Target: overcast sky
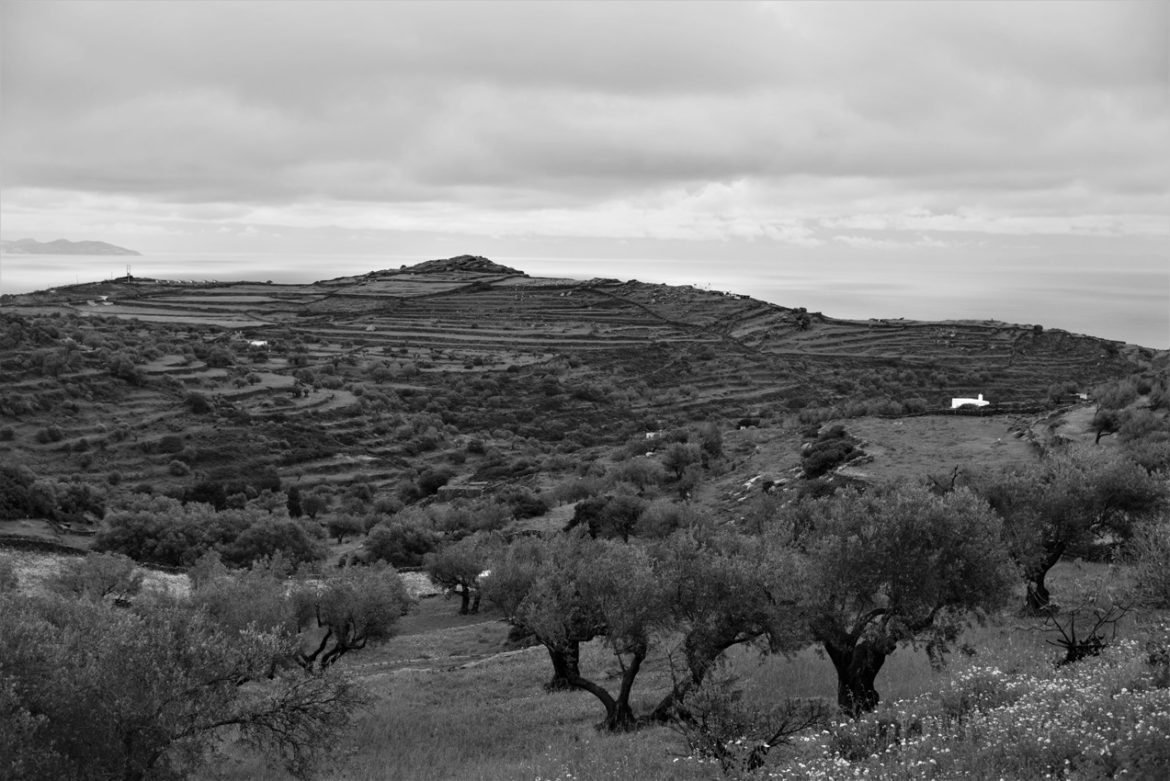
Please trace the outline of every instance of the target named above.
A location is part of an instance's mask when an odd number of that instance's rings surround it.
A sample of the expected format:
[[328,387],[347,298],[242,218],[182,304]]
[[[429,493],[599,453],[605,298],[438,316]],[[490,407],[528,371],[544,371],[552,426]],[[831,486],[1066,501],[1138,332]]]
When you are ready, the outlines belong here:
[[496,3],[278,2],[2,1],[3,237],[102,239],[150,252],[185,250],[378,252],[433,257],[462,252],[504,256],[707,257],[747,263],[772,258],[883,257],[892,251],[942,264],[1013,253],[1059,254],[1072,248],[1102,254],[1102,263],[1165,256],[1170,236],[1169,3],[1161,2]]

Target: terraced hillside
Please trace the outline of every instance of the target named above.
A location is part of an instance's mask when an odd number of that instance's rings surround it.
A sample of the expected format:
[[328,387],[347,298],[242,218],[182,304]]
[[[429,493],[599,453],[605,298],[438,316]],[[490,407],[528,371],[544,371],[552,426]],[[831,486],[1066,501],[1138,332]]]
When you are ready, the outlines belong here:
[[1064,393],[1136,371],[1153,356],[1142,348],[1054,330],[992,322],[843,321],[721,292],[611,280],[537,279],[480,257],[462,257],[302,285],[251,283],[195,284],[131,278],[4,298],[0,344],[0,455],[50,478],[113,481],[179,492],[209,481],[243,481],[269,474],[288,484],[363,483],[376,488],[401,484],[439,466],[455,474],[453,481],[526,480],[540,458],[562,455],[565,470],[588,460],[589,449],[620,443],[643,432],[705,419],[730,429],[740,419],[922,412],[945,407],[951,396],[983,393],[1002,409],[1050,407]]

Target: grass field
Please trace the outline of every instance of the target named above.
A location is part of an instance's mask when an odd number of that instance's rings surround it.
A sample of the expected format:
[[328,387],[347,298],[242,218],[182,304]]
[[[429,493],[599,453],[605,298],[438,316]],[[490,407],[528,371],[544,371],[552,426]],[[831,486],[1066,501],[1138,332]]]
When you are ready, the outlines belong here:
[[[543,648],[505,648],[506,628],[490,611],[478,616],[457,616],[454,604],[438,598],[421,601],[416,613],[403,621],[402,634],[379,648],[353,656],[344,663],[372,695],[372,703],[336,754],[320,771],[319,779],[429,781],[530,779],[534,780],[714,779],[724,777],[717,765],[692,758],[680,734],[667,727],[651,726],[630,734],[608,735],[593,728],[604,714],[595,698],[584,692],[546,693],[541,686],[552,670]],[[1054,650],[1039,620],[1008,614],[970,630],[962,637],[972,653],[952,655],[945,671],[933,671],[924,653],[905,646],[891,656],[877,679],[885,713],[905,712],[899,701],[945,699],[989,668],[1020,679],[1068,683],[1068,673],[1053,673]],[[750,648],[729,653],[725,671],[738,677],[746,699],[835,698],[835,680],[830,662],[811,648],[789,657],[764,655]],[[775,748],[759,777],[800,778],[797,762],[808,761],[812,769],[829,733],[814,733],[790,747]],[[639,676],[635,691],[635,708],[649,709],[669,687],[671,641],[667,637]],[[256,758],[234,750],[217,769],[203,776],[206,781],[283,780],[286,774],[263,766]],[[582,670],[613,686],[619,670],[613,658],[596,641],[582,651]],[[1102,576],[1101,566],[1066,562],[1053,571],[1054,594]],[[1146,638],[1165,629],[1165,616],[1147,614],[1125,620],[1119,638]],[[1170,720],[1170,690],[1160,688],[1152,718]],[[943,778],[926,767],[919,772],[880,770],[875,777]],[[1003,775],[1002,765],[988,759],[986,777],[1026,779],[1043,775]],[[1170,752],[1169,733],[1148,750]],[[856,773],[842,766],[839,777],[862,777],[860,763]],[[1096,778],[1094,771],[1068,777]]]

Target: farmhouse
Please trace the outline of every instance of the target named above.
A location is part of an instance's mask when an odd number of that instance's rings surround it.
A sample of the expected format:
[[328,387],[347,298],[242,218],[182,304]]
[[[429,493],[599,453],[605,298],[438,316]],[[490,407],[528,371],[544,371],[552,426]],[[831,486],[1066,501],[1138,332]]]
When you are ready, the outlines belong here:
[[971,406],[980,407],[987,406],[990,402],[984,399],[981,393],[975,398],[952,398],[951,403],[951,409],[956,409],[965,406]]

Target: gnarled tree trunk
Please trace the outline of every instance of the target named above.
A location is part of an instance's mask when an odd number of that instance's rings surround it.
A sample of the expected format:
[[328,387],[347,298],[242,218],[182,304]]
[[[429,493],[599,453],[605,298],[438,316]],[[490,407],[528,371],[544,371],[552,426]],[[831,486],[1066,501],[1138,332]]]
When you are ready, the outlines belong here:
[[633,653],[631,662],[623,671],[622,679],[617,698],[612,697],[603,687],[578,675],[572,682],[573,686],[589,692],[599,699],[606,709],[606,718],[596,726],[600,730],[610,732],[619,732],[630,731],[636,728],[638,723],[629,705],[629,700],[633,684],[646,653],[645,649],[639,649]]
[[874,682],[886,659],[896,648],[896,641],[889,636],[881,624],[871,625],[871,621],[879,618],[887,612],[880,607],[857,619],[851,631],[847,631],[830,615],[822,615],[812,621],[810,627],[815,638],[821,642],[834,666],[838,680],[838,705],[843,712],[854,718],[875,709],[881,699]]
[[546,645],[554,671],[553,676],[545,686],[546,691],[566,691],[574,688],[573,681],[580,678],[579,659],[579,644],[575,640],[562,646],[555,647]]
[[1066,547],[1063,543],[1052,548],[1041,561],[1037,562],[1026,571],[1027,589],[1025,600],[1024,613],[1031,615],[1043,614],[1051,610],[1050,593],[1045,584],[1046,574],[1060,561]]
[[836,670],[838,681],[838,705],[842,711],[854,718],[875,709],[881,698],[875,686],[876,677],[880,671],[890,650],[886,644],[863,638],[853,645],[840,645],[824,642],[824,646]]
[[688,634],[684,641],[684,651],[686,658],[689,676],[677,682],[669,693],[663,698],[649,715],[648,720],[658,722],[668,722],[676,713],[679,703],[690,690],[701,685],[706,675],[714,666],[719,657],[729,648],[740,643],[749,642],[759,636],[763,631],[750,633],[728,632],[716,635],[693,632]]

